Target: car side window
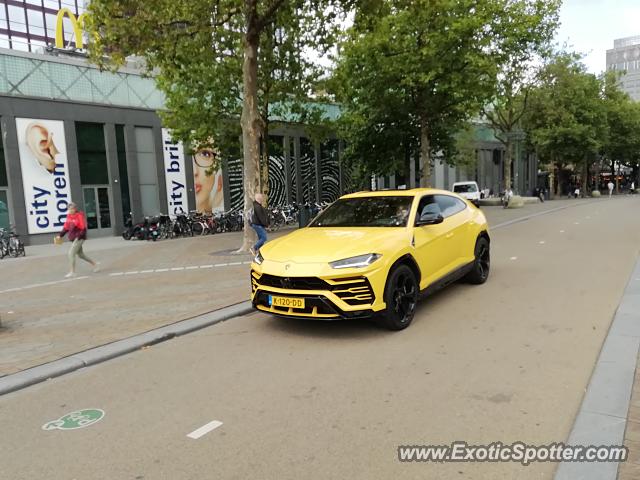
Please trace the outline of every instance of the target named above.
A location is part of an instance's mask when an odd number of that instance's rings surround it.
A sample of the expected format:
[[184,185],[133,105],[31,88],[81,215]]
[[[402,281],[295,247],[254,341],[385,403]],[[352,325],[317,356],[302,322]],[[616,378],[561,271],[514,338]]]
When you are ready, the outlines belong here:
[[464,210],[467,206],[463,201],[457,198],[451,196],[445,195],[435,195],[435,200],[439,207],[442,215],[445,218],[449,217],[458,213]]
[[434,195],[427,195],[422,197],[418,205],[416,216],[416,224],[422,215],[426,213],[437,214],[442,214],[440,205],[437,203]]

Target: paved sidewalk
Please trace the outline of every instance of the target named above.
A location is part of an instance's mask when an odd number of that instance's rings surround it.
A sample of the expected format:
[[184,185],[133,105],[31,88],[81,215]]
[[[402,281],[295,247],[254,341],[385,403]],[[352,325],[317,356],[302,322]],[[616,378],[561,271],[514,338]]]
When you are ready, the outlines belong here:
[[[232,254],[241,242],[241,232],[211,236],[153,242],[125,241],[119,238],[105,238],[87,241],[85,251],[89,256],[101,262],[102,272],[92,275],[88,266],[80,261],[78,268],[79,278],[65,281],[67,245],[60,247],[50,245],[27,247],[27,258],[0,260],[0,316],[2,320],[0,331],[0,377],[94,347],[118,340],[246,300],[249,295],[248,266],[251,256]],[[540,212],[583,203],[588,200],[562,200],[527,206],[521,209],[507,210],[497,207],[484,208],[491,226]]]

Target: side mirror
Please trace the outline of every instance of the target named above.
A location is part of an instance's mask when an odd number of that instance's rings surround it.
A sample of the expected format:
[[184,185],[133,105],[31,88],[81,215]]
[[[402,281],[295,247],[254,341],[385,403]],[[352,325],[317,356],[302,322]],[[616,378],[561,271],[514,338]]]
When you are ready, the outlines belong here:
[[423,213],[416,223],[416,226],[433,225],[442,223],[444,219],[442,215],[438,213],[426,212],[428,213]]

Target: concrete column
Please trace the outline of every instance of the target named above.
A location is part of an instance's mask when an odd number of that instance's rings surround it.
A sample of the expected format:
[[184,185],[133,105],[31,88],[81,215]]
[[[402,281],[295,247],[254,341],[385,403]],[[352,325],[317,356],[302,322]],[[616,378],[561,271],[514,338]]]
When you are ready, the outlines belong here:
[[126,157],[129,185],[130,197],[133,223],[141,221],[143,217],[142,212],[138,167],[137,153],[137,149],[134,126],[127,123],[124,129]]
[[154,148],[156,156],[156,163],[158,182],[160,213],[166,213],[168,209],[165,168],[164,166],[163,147],[161,128],[154,126],[152,128],[154,143]]
[[396,176],[397,175],[393,174],[389,176],[389,188],[392,189],[396,189]]
[[112,231],[115,233],[120,232],[124,222],[122,211],[122,196],[120,186],[121,182],[118,165],[117,149],[115,127],[114,123],[108,123],[104,125],[105,142],[107,162],[110,184],[111,203],[110,207],[111,211],[111,215]]
[[[187,191],[187,210],[191,211],[196,209],[194,172],[192,155],[189,153],[192,147],[188,144],[184,144],[183,147],[185,159],[186,193]],[[229,195],[230,197],[228,182],[228,176],[226,173],[226,159],[223,159],[221,163],[221,167],[223,171],[223,184],[224,208],[228,209],[230,204]]]
[[[228,159],[223,157],[221,164],[223,175],[223,192],[224,204],[223,206],[224,210],[229,210],[231,207],[231,197],[229,177]],[[196,209],[195,200],[195,193],[189,195],[190,198],[189,203],[189,210],[191,211]],[[193,171],[193,164],[190,157],[188,164],[192,167],[191,168],[192,173],[190,174],[191,184],[194,184]],[[195,188],[191,186],[190,192],[195,192]],[[189,184],[189,177],[186,182]],[[188,176],[189,174],[187,169]]]
[[31,244],[28,232],[27,214],[24,197],[24,191],[18,146],[17,132],[15,120],[15,116],[3,115],[0,119],[0,129],[2,133],[2,138],[0,139],[3,143],[9,188],[8,196],[10,212],[10,217],[16,228],[17,233],[22,237],[26,244]]
[[79,205],[81,210],[85,210],[80,171],[79,159],[77,145],[77,140],[75,126],[75,122],[71,120],[64,120],[64,127],[66,142],[68,167],[71,195],[72,200],[78,205]]

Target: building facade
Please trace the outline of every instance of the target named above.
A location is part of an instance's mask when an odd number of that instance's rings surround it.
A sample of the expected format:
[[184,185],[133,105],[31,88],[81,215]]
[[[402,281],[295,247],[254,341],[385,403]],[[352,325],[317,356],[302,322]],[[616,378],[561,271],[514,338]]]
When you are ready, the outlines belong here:
[[632,99],[636,101],[640,101],[640,35],[614,40],[614,48],[606,51],[606,62],[607,70],[625,72],[621,78],[621,86],[622,90],[629,94]]

